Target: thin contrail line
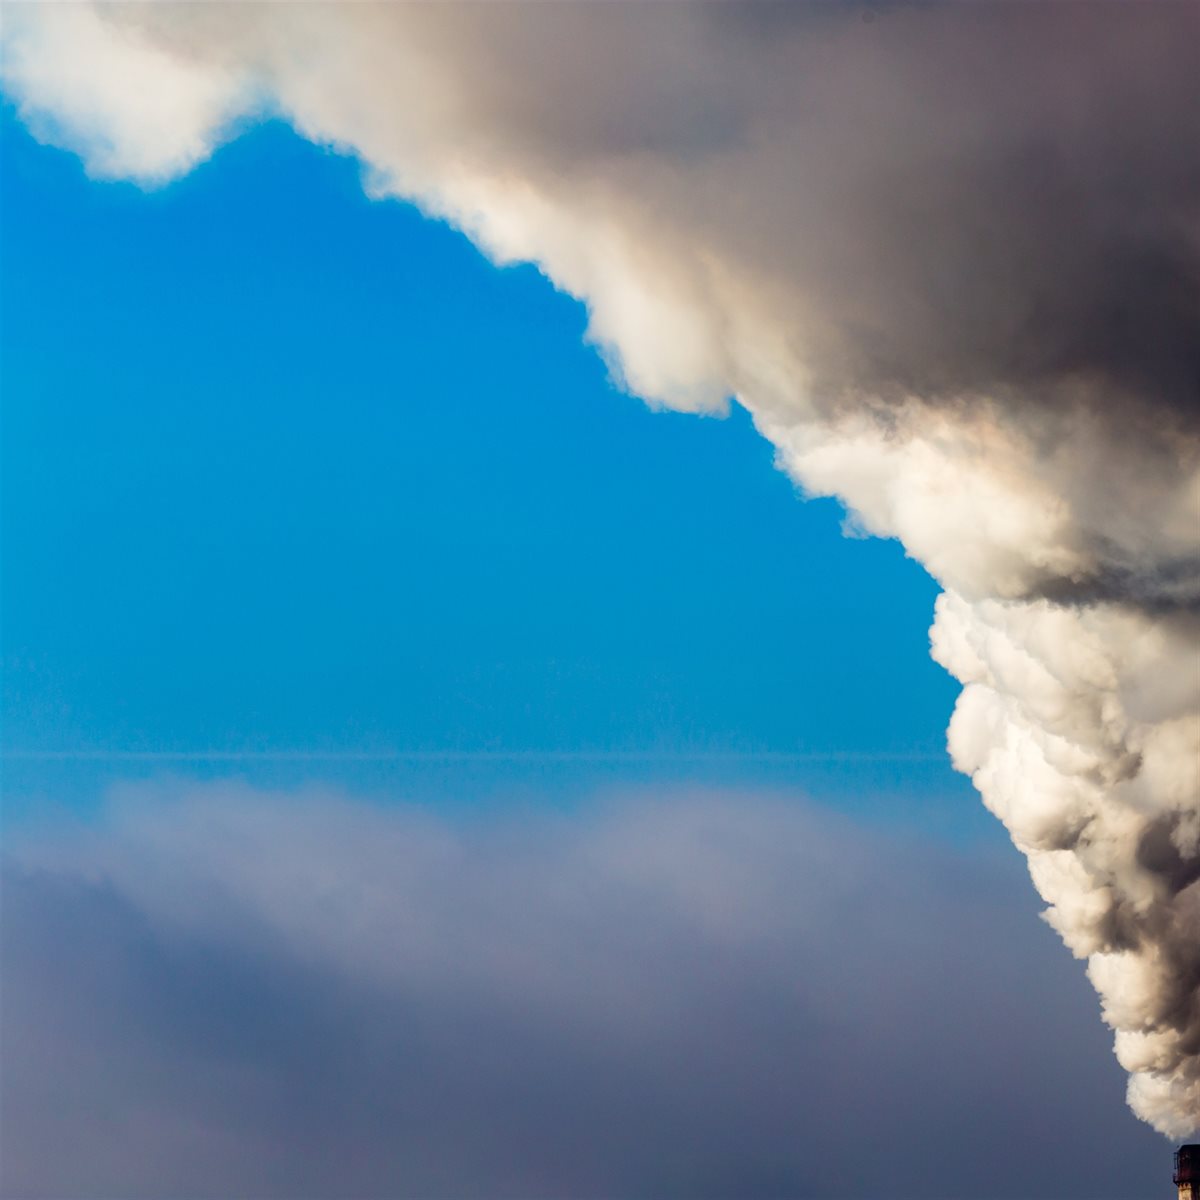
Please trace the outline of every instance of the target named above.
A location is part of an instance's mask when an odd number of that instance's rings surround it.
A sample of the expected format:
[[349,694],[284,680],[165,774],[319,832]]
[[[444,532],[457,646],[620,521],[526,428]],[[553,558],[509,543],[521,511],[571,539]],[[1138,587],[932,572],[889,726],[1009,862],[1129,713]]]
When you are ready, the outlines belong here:
[[0,751],[0,759],[10,761],[63,762],[341,762],[453,763],[460,762],[566,763],[749,762],[775,763],[944,761],[945,755],[928,752],[772,752],[538,751],[228,751],[18,750]]

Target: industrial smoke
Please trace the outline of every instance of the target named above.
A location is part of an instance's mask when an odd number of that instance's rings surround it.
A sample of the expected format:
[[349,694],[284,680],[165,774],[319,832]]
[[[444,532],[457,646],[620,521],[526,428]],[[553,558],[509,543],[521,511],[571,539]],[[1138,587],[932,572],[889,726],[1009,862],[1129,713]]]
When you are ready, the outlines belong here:
[[1181,1138],[1200,1125],[1200,79],[1200,5],[386,5],[10,6],[5,22],[4,87],[37,137],[79,152],[93,176],[159,184],[191,168],[248,119],[280,115],[306,137],[359,157],[371,195],[403,197],[466,231],[495,261],[530,261],[589,307],[591,336],[626,387],[658,405],[712,412],[735,396],[807,493],[840,496],[859,530],[899,540],[943,585],[932,633],[933,654],[964,686],[949,731],[950,752],[1027,858],[1049,922],[1086,966],[1127,1072],[1132,1109],[1164,1134]]

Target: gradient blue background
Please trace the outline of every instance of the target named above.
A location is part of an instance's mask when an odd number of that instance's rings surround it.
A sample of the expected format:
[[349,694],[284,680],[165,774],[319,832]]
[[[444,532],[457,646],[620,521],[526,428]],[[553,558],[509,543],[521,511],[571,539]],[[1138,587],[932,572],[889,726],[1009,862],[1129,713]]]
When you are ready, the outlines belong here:
[[[251,131],[187,177],[155,192],[88,181],[75,157],[34,144],[9,110],[4,117],[3,519],[5,740],[10,813],[25,794],[103,776],[113,762],[28,758],[27,754],[328,754],[409,752],[527,756],[524,763],[472,760],[475,776],[553,771],[560,783],[607,773],[746,778],[801,785],[833,802],[962,834],[994,835],[969,786],[944,761],[944,730],[957,688],[927,656],[934,584],[894,543],[845,539],[836,503],[801,501],[740,409],[724,420],[652,411],[615,388],[598,354],[583,343],[585,311],[528,267],[496,271],[463,237],[402,204],[367,201],[356,164],[308,145],[278,123]],[[429,774],[422,764],[328,761],[317,772],[366,777]],[[267,770],[264,763],[237,759],[239,772]]]

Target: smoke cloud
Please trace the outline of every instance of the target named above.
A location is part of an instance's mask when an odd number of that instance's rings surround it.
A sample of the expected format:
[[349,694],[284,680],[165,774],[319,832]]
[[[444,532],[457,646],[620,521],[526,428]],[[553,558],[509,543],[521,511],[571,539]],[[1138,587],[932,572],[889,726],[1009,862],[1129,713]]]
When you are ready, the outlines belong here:
[[629,389],[660,405],[713,411],[735,396],[778,449],[780,463],[812,494],[840,496],[863,531],[898,539],[945,586],[933,630],[934,656],[965,685],[949,734],[951,752],[1027,857],[1049,921],[1088,969],[1127,1071],[1131,1107],[1164,1134],[1183,1137],[1200,1124],[1200,167],[1199,8],[1170,2],[1155,6],[395,5],[43,7],[13,11],[6,21],[5,86],[38,136],[80,152],[93,175],[161,183],[203,158],[244,119],[279,113],[309,138],[359,156],[370,193],[407,198],[464,229],[497,261],[529,260],[589,306],[591,336]]

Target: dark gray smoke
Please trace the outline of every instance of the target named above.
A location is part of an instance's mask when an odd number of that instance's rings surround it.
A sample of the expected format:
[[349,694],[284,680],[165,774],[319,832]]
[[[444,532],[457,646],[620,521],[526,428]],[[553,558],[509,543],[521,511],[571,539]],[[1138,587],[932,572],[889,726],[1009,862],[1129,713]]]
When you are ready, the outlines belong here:
[[[235,785],[173,783],[117,797],[87,827],[12,837],[0,866],[4,1020],[0,1024],[0,1194],[16,1197],[170,1200],[197,1196],[502,1198],[618,1196],[720,1200],[863,1196],[885,1172],[891,1196],[927,1200],[969,1181],[981,1200],[1127,1197],[1161,1165],[1157,1138],[1119,1117],[1120,1082],[1097,1027],[1077,1021],[1087,995],[1038,923],[1013,865],[980,853],[898,842],[790,800],[743,794],[627,797],[573,811],[443,820],[401,804],[367,804],[316,791],[275,795]],[[1056,1139],[1091,1147],[1088,1174]]]

